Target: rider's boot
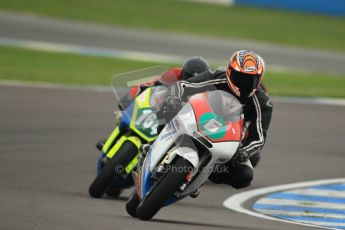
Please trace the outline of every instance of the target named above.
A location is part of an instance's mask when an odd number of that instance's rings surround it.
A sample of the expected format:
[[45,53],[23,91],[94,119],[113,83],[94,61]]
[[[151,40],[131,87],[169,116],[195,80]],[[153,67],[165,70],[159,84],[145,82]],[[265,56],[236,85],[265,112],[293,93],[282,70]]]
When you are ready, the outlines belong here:
[[96,148],[100,151],[102,151],[104,145],[106,140],[103,139],[103,140],[98,141],[96,145]]

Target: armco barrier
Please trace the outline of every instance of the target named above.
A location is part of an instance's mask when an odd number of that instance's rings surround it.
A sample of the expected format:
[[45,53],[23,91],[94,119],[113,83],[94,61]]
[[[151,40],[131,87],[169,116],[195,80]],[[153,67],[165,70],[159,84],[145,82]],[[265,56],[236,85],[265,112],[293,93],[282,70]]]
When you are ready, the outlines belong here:
[[345,0],[235,0],[235,5],[247,5],[263,7],[268,8],[274,8],[290,10],[296,11],[300,11],[318,13],[339,16],[345,16]]

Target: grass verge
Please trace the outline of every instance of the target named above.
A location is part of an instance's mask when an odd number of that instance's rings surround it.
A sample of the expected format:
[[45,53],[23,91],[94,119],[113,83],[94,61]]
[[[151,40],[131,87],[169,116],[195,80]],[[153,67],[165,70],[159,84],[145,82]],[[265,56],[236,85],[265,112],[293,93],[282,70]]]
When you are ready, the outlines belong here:
[[33,82],[42,82],[68,84],[95,85],[110,85],[112,75],[156,65],[159,63],[135,61],[131,61],[120,59],[101,57],[86,56],[71,54],[37,51],[19,48],[0,47],[0,75],[0,79],[5,80],[13,80]]
[[116,25],[131,27],[151,28],[166,31],[177,31],[218,36],[252,39],[261,41],[317,48],[334,49],[334,50],[345,51],[345,18],[315,15],[256,8],[242,7],[231,7],[202,4],[172,0],[128,0],[124,1],[104,0],[32,0],[28,1],[16,0],[1,0],[0,5],[0,9],[20,11],[65,18],[97,22]]
[[[68,84],[95,85],[110,85],[111,77],[116,74],[152,66],[161,64],[153,62],[145,62],[121,59],[84,56],[72,54],[55,53],[29,50],[27,49],[4,47],[0,47],[0,80],[55,83]],[[319,75],[311,73],[291,73],[275,72],[269,71],[266,75],[264,81],[269,88],[272,95],[293,96],[302,96],[345,97],[345,76],[335,75]]]

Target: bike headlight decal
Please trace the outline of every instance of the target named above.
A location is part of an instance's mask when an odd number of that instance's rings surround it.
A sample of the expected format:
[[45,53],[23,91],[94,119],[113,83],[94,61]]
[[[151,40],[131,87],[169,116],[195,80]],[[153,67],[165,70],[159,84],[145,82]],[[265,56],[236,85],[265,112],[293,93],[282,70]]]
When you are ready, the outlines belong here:
[[208,121],[203,127],[207,130],[212,133],[216,133],[222,126],[222,124],[216,120],[214,119],[212,119]]
[[219,139],[224,137],[226,133],[226,124],[224,120],[216,115],[216,114],[208,112],[200,116],[200,127],[202,132],[210,138],[215,139]]

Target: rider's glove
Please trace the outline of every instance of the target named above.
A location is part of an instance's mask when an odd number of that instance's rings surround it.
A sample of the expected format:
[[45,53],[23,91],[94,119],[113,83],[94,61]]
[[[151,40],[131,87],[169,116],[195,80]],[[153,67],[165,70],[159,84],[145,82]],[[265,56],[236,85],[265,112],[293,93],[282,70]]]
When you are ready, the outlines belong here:
[[172,96],[168,96],[165,101],[164,104],[161,109],[157,114],[160,124],[165,124],[167,123],[178,113],[182,106],[180,100],[177,98]]
[[178,98],[174,96],[169,96],[166,98],[165,105],[164,110],[165,108],[165,110],[170,112],[170,111],[174,112],[172,111],[178,112],[181,108],[181,103],[179,99],[180,98]]

